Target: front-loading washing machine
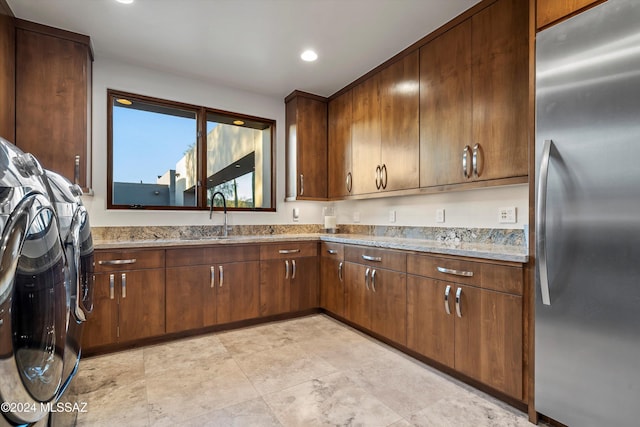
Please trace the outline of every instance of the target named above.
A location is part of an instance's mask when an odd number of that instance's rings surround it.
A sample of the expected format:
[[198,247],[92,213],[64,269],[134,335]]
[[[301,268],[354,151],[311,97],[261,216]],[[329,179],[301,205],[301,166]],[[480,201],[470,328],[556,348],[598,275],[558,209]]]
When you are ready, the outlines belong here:
[[[83,326],[93,309],[93,295],[94,271],[93,244],[88,214],[81,200],[82,190],[62,176],[54,172],[45,170],[46,181],[50,197],[58,216],[61,241],[65,250],[68,267],[67,300],[70,308],[67,327],[62,380],[62,386],[55,400],[57,408],[77,408],[80,403],[77,398],[77,393],[73,385],[73,380],[78,369],[81,356],[81,345]],[[78,414],[77,410],[55,410],[50,413],[49,427],[68,426],[74,425]]]
[[47,188],[42,178],[44,171],[32,155],[26,154],[10,143],[0,137],[0,425],[15,425],[35,423],[46,417],[49,411],[49,406],[57,397],[63,385],[64,358],[69,307],[66,286],[68,276],[65,252],[60,238],[56,212],[48,197]]

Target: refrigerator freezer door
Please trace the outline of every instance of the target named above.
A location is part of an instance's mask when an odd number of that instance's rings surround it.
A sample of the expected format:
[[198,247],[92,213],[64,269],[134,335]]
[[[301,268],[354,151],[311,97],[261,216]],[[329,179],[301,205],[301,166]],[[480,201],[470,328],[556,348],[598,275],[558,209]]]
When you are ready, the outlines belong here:
[[570,426],[636,426],[640,415],[640,24],[640,2],[629,0],[609,0],[601,5],[538,34],[536,44],[536,181],[539,184],[543,145],[546,140],[554,141],[550,148],[546,193],[538,194],[536,204],[545,201],[546,234],[538,240],[537,255],[543,244],[546,251],[550,306],[542,304],[540,273],[536,276],[535,365],[535,406],[537,411]]

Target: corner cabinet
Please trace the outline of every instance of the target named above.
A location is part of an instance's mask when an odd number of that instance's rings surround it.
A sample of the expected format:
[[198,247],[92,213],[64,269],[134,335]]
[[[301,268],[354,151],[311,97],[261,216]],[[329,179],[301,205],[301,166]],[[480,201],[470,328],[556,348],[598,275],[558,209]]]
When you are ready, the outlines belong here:
[[352,117],[353,95],[351,89],[328,102],[328,197],[332,199],[348,196],[352,194],[353,187],[352,152]]
[[424,255],[409,255],[407,261],[408,280],[407,285],[407,347],[437,362],[450,367],[497,390],[519,400],[524,400],[523,372],[523,271],[521,267],[484,262],[475,262],[457,259]]
[[295,91],[285,99],[286,109],[286,127],[285,131],[287,175],[287,199],[312,200],[326,200],[328,195],[327,188],[327,102],[326,98],[299,91]]
[[87,190],[91,189],[91,133],[92,67],[93,58],[89,37],[22,20],[16,19],[16,71],[15,144],[24,151],[33,153],[45,168],[55,171]]
[[420,187],[426,187],[510,179],[525,182],[528,174],[528,134],[526,125],[528,112],[528,3],[511,0],[498,0],[420,48],[420,138]]
[[83,347],[92,348],[118,343],[125,343],[165,334],[165,250],[105,251],[96,250],[95,258],[94,310],[86,324],[86,328],[83,333]]

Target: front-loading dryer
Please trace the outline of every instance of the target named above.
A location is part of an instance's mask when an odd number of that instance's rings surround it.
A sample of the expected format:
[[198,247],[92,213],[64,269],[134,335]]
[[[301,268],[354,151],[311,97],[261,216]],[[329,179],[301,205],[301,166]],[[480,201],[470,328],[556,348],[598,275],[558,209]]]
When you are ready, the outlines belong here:
[[67,273],[65,252],[60,238],[56,213],[48,197],[46,187],[42,178],[44,172],[35,158],[0,138],[0,425],[30,424],[39,421],[47,415],[63,384],[63,378],[67,322],[69,317],[69,305],[66,289]]

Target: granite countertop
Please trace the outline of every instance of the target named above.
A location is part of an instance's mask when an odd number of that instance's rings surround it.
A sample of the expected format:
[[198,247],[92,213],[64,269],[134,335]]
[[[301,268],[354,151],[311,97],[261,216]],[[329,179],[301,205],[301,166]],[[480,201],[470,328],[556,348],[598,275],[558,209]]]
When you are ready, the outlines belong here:
[[431,240],[352,234],[331,234],[303,233],[301,234],[284,234],[245,236],[230,236],[226,238],[215,237],[199,239],[165,239],[121,241],[99,240],[94,241],[95,249],[163,248],[168,247],[212,245],[224,245],[250,243],[263,243],[287,241],[322,241],[420,252],[471,257],[475,258],[526,263],[528,259],[526,247],[498,244],[461,242],[457,243]]

